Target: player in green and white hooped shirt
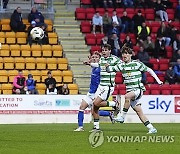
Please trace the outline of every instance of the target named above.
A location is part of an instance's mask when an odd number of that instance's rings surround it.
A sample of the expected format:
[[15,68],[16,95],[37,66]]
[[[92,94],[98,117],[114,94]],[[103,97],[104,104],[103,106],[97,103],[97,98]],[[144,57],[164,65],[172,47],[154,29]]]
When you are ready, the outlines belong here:
[[102,47],[102,55],[100,59],[99,63],[91,63],[90,65],[94,67],[99,67],[99,65],[101,70],[100,75],[100,83],[97,90],[95,94],[95,99],[93,103],[93,108],[94,126],[93,131],[99,130],[99,116],[98,112],[100,107],[113,106],[115,106],[119,103],[115,104],[117,103],[113,101],[107,101],[108,97],[113,94],[114,89],[115,81],[114,82],[116,73],[114,72],[110,72],[109,74],[106,70],[105,64],[109,62],[110,66],[114,66],[121,62],[121,61],[118,57],[111,55],[111,46],[107,44]]
[[141,82],[141,78],[142,78],[141,72],[148,72],[155,78],[158,83],[158,84],[162,84],[163,82],[159,80],[159,79],[152,69],[151,69],[145,65],[143,63],[136,60],[131,60],[132,53],[132,49],[129,48],[125,46],[122,49],[122,57],[124,62],[113,67],[108,64],[106,65],[107,69],[106,67],[107,72],[116,72],[121,71],[123,76],[125,85],[126,85],[126,89],[127,93],[125,95],[125,102],[123,110],[121,114],[118,114],[117,119],[116,117],[115,121],[123,123],[128,110],[130,106],[132,107],[139,117],[140,119],[149,130],[148,132],[149,134],[154,133],[158,132],[157,131],[149,121],[145,115],[144,115],[142,110],[141,105],[139,102],[139,100],[142,96],[143,95],[143,91],[145,91],[145,87],[144,86]]

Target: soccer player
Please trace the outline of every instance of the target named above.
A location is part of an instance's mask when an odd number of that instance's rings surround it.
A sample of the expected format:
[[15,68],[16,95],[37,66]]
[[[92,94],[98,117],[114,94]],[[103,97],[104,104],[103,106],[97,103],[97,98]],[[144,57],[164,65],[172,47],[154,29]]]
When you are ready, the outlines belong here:
[[[82,101],[79,109],[78,116],[78,128],[73,131],[84,131],[83,126],[84,114],[84,110],[88,107],[90,107],[91,108],[93,104],[93,101],[95,97],[95,93],[97,89],[100,82],[100,67],[92,67],[91,79],[90,83],[90,87],[89,91],[86,96]],[[90,65],[91,62],[96,63],[98,63],[100,58],[100,54],[97,52],[95,52],[90,58],[89,56],[89,61],[85,61],[84,64],[89,65]],[[112,119],[113,121],[112,116],[113,116],[111,112],[105,111],[99,111],[99,114],[102,116],[109,116],[112,122]]]
[[148,132],[149,134],[156,133],[157,131],[157,129],[153,127],[153,126],[149,121],[145,115],[144,115],[140,104],[139,101],[143,94],[143,91],[145,91],[145,87],[144,86],[141,82],[142,75],[141,72],[148,72],[154,77],[158,84],[163,84],[154,72],[154,71],[145,65],[141,62],[136,60],[133,60],[131,59],[132,55],[132,49],[131,49],[128,47],[124,46],[122,49],[122,53],[123,63],[117,65],[112,67],[111,65],[107,64],[106,67],[107,72],[116,72],[121,71],[123,76],[125,85],[126,85],[126,89],[127,93],[125,95],[125,102],[122,113],[117,115],[119,116],[114,120],[121,123],[123,123],[126,115],[130,106],[132,107],[135,112],[136,112],[140,119],[149,130]]
[[93,111],[94,123],[94,127],[92,131],[99,131],[99,108],[101,107],[112,106],[110,107],[116,106],[118,110],[119,103],[117,100],[117,102],[111,101],[107,101],[109,96],[113,93],[114,89],[115,81],[115,77],[116,73],[114,72],[107,72],[106,69],[105,64],[109,63],[111,65],[109,66],[114,66],[122,62],[121,61],[117,56],[111,55],[111,47],[109,44],[105,44],[102,48],[102,55],[100,59],[99,63],[91,63],[90,65],[94,67],[100,67],[101,71],[100,74],[101,78],[100,79],[100,83],[96,92],[96,97],[93,103]]

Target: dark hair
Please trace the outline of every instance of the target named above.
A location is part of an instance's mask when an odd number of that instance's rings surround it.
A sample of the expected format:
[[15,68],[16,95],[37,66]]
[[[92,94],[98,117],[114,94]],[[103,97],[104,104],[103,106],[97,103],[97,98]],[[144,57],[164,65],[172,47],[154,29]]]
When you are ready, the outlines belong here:
[[22,72],[21,68],[20,70],[19,68],[18,72]]
[[132,54],[133,52],[133,50],[129,47],[125,44],[127,43],[125,43],[122,48],[121,51],[121,53],[125,53]]
[[47,74],[51,74],[51,73],[50,69],[47,73]]
[[101,47],[104,48],[108,48],[106,49],[111,50],[111,45],[109,44],[105,44]]

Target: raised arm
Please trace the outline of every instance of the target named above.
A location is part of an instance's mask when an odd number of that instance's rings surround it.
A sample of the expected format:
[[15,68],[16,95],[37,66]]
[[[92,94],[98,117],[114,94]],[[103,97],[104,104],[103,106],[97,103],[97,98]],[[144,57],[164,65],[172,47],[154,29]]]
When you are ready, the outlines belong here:
[[99,63],[90,63],[90,66],[95,67],[99,67]]
[[147,72],[148,72],[154,77],[158,84],[163,84],[163,83],[158,77],[155,73],[151,68],[147,67]]

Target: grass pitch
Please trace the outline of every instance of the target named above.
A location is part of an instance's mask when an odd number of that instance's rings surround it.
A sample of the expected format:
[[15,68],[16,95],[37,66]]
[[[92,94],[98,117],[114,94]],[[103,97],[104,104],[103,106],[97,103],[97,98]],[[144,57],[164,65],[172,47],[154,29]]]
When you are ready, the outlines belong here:
[[[168,154],[180,154],[180,124],[153,124],[158,129],[158,133],[155,135],[147,135],[147,129],[141,124],[109,124],[100,124],[102,130],[104,134],[104,142],[100,147],[92,148],[90,144],[88,139],[90,134],[89,131],[92,128],[92,124],[85,124],[85,132],[73,132],[77,125],[78,124],[46,124],[8,125],[0,125],[0,154],[72,154],[80,154],[78,153],[87,154],[91,153],[96,154],[96,153],[111,154],[142,154],[161,154],[159,153]],[[140,142],[117,142],[117,136],[157,136],[174,136],[174,142],[168,142],[168,143],[157,140],[157,142],[150,142],[146,141]],[[108,142],[107,136],[116,136],[112,142]]]

